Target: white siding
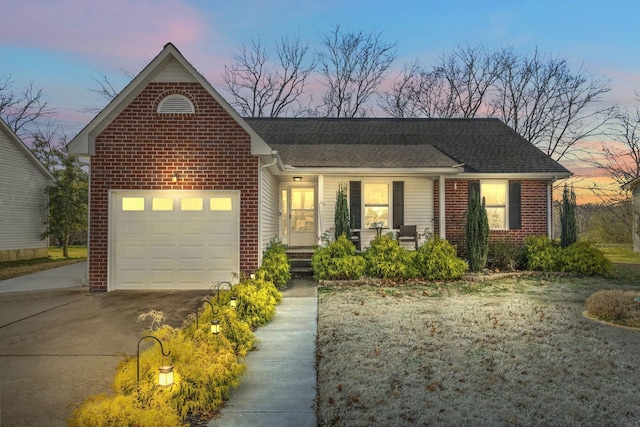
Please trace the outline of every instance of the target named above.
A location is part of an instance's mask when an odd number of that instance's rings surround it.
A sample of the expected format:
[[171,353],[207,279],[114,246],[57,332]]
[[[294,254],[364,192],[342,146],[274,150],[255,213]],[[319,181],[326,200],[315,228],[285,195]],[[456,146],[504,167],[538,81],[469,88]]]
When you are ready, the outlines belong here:
[[47,179],[43,174],[21,150],[0,130],[0,250],[47,248],[47,241],[40,238],[41,234],[46,230],[44,224],[46,217],[47,198],[44,192],[47,185]]
[[279,188],[277,179],[270,173],[268,169],[263,169],[261,174],[260,225],[261,232],[260,261],[263,251],[271,240],[279,235],[279,220],[280,216],[279,201]]
[[177,60],[173,59],[153,78],[153,82],[169,82],[167,83],[176,82],[195,82],[197,81],[192,74],[187,71]]
[[[347,177],[343,176],[325,175],[322,191],[324,204],[320,207],[321,229],[323,233],[333,229],[334,225],[335,201],[339,183],[344,183],[348,185],[349,181],[374,182],[387,182],[391,185],[392,181],[404,181],[404,225],[416,225],[419,234],[423,234],[426,228],[433,233],[434,205],[433,180],[425,177],[404,177],[400,176],[383,178],[377,177],[351,176]],[[367,230],[363,232],[362,240],[364,244],[363,249],[375,235],[375,230]],[[389,216],[392,217],[392,211]]]

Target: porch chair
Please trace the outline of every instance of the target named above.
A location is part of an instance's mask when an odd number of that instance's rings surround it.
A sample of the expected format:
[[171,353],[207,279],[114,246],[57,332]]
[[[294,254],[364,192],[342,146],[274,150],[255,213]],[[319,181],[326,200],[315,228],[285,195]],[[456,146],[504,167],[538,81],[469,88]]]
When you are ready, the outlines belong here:
[[401,225],[399,230],[398,239],[399,243],[409,242],[413,242],[414,248],[417,249],[418,245],[417,225]]

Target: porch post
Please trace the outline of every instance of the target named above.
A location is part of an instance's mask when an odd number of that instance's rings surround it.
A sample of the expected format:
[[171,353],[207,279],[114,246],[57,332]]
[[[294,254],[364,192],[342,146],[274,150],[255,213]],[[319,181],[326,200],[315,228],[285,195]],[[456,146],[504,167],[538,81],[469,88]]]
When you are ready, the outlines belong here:
[[323,233],[323,218],[322,211],[325,204],[324,199],[323,189],[324,185],[324,174],[319,174],[317,178],[317,186],[316,190],[317,204],[316,214],[317,220],[317,228],[316,243],[320,245],[320,239]]
[[440,175],[439,180],[439,235],[441,239],[446,239],[446,223],[445,200],[445,175]]

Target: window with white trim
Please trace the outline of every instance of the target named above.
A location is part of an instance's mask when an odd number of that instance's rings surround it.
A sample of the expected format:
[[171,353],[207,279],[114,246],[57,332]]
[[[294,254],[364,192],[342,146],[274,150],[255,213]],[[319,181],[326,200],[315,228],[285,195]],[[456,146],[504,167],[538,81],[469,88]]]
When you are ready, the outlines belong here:
[[509,183],[507,180],[481,180],[480,185],[481,196],[485,201],[485,205],[490,229],[495,230],[503,230],[508,229],[508,205]]
[[364,188],[364,228],[373,228],[373,223],[382,222],[384,228],[389,228],[389,202],[390,198],[389,191],[389,183],[366,182],[363,184]]

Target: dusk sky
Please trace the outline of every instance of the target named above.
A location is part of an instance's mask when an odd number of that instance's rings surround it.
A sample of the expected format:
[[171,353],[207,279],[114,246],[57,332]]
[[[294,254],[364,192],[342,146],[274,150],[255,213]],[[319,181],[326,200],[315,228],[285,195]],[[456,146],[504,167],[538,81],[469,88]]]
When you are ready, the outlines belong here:
[[582,1],[566,0],[501,0],[417,1],[273,0],[269,1],[165,0],[110,0],[106,2],[79,0],[26,0],[4,2],[0,16],[0,77],[11,76],[18,91],[31,81],[44,92],[66,134],[72,137],[87,124],[95,113],[87,113],[86,109],[102,107],[106,102],[88,88],[97,88],[93,79],[105,75],[120,89],[129,81],[123,71],[135,75],[170,42],[222,93],[221,73],[224,65],[230,65],[233,52],[244,42],[256,39],[271,43],[277,38],[296,35],[313,47],[318,46],[320,35],[338,24],[347,30],[380,31],[387,42],[397,43],[396,71],[414,59],[427,66],[437,57],[465,44],[496,48],[510,47],[521,53],[530,53],[536,48],[542,53],[564,58],[577,68],[582,65],[589,71],[611,82],[612,89],[604,102],[630,106],[636,103],[634,92],[640,90],[640,2],[634,0]]

